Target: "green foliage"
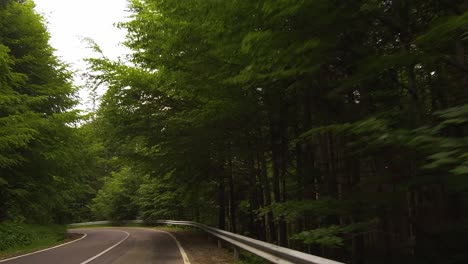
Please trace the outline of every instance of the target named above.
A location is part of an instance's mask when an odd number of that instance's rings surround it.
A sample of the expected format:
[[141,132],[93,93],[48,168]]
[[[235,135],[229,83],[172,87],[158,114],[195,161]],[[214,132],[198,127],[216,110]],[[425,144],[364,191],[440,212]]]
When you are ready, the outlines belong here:
[[[99,218],[137,216],[147,219],[172,218],[198,220],[272,242],[351,263],[375,263],[375,259],[396,263],[403,258],[409,263],[439,263],[443,257],[428,257],[433,237],[442,236],[444,229],[432,230],[432,226],[463,226],[467,218],[467,134],[466,5],[460,0],[449,3],[434,0],[396,1],[332,1],[328,0],[294,1],[141,0],[131,2],[132,20],[118,25],[128,31],[126,45],[134,52],[126,59],[112,61],[105,57],[90,59],[90,82],[109,85],[95,122],[106,153],[124,165],[111,168],[114,172],[96,198],[92,208]],[[460,256],[455,246],[447,245],[455,256]],[[452,243],[466,240],[457,236]],[[99,54],[101,49],[91,43]]]
[[466,34],[468,27],[468,12],[464,12],[466,13],[456,16],[451,16],[438,19],[437,23],[426,33],[420,36],[416,40],[416,44],[423,45],[431,47],[437,47],[442,42],[452,39],[458,35],[460,30],[461,30]]
[[266,264],[269,262],[249,252],[242,250],[241,249],[239,260],[236,261],[235,264]]
[[164,184],[164,181],[159,179],[152,179],[146,178],[143,184],[141,184],[137,192],[138,197],[136,202],[138,206],[141,219],[147,220],[172,219],[178,219],[178,213],[181,208],[181,197],[183,197],[180,192],[176,187],[169,184]]
[[66,228],[63,226],[54,225],[46,226],[30,225],[20,224],[8,222],[2,222],[0,225],[0,237],[2,238],[0,241],[0,252],[11,252],[15,250],[23,249],[29,247],[33,245],[39,246],[41,244],[45,245],[48,243],[55,243],[65,239],[66,235]]
[[316,244],[320,245],[334,248],[341,247],[344,245],[342,234],[348,234],[365,232],[369,232],[369,230],[374,229],[377,224],[378,224],[378,220],[374,219],[369,221],[349,224],[350,225],[340,226],[334,225],[330,226],[302,232],[291,237],[292,239],[301,240],[307,244]]
[[120,172],[113,173],[111,177],[105,178],[103,187],[98,192],[91,205],[91,210],[97,219],[105,219],[115,221],[132,219],[136,219],[138,211],[138,206],[136,202],[137,196],[135,196],[140,184],[140,180],[138,176],[132,172],[129,168],[122,168]]
[[79,119],[77,111],[69,110],[76,104],[75,95],[76,90],[71,84],[72,73],[66,69],[66,65],[59,61],[53,54],[53,50],[48,43],[49,35],[45,28],[43,18],[33,10],[33,1],[4,1],[0,7],[0,176],[0,220],[43,222],[65,221],[63,215],[65,204],[63,191],[77,182],[78,167],[74,161],[78,159],[75,152],[81,148],[75,126]]
[[259,216],[264,216],[270,212],[278,218],[282,218],[289,222],[294,222],[292,221],[298,220],[305,216],[312,216],[318,218],[323,218],[332,215],[345,215],[350,214],[351,206],[351,201],[342,201],[331,198],[323,198],[318,200],[291,201],[280,203],[274,203],[267,207],[262,208],[259,213]]
[[342,247],[344,244],[342,238],[338,236],[341,232],[341,228],[338,226],[331,226],[324,228],[318,228],[311,231],[305,231],[297,235],[292,236],[292,239],[296,239],[304,241],[304,243],[309,244],[316,244],[323,245],[329,247]]
[[467,105],[464,105],[446,109],[435,113],[439,121],[436,125],[423,127],[414,131],[408,138],[408,143],[413,146],[421,150],[426,156],[426,164],[422,167],[428,170],[445,171],[450,173],[444,177],[444,181],[448,183],[448,187],[454,190],[460,191],[464,193],[468,193],[468,181],[464,178],[468,173],[468,157],[467,153],[468,145],[468,139],[465,132],[468,124],[468,109]]

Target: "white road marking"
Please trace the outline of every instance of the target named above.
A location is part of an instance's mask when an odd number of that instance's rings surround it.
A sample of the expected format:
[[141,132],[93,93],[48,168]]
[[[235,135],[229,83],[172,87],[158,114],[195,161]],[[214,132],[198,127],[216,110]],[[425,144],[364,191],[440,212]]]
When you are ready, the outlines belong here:
[[77,233],[83,235],[81,238],[68,242],[55,246],[41,250],[29,253],[14,257],[2,260],[0,260],[0,263],[23,257],[39,253],[50,250],[67,245],[78,241],[83,239],[88,235],[84,233]]
[[85,264],[89,263],[94,260],[103,255],[109,251],[116,247],[125,241],[130,235],[131,234],[125,231],[119,230],[114,230],[116,231],[126,233],[127,235],[126,237],[117,243],[103,251],[96,255],[84,261],[79,264]]
[[152,229],[146,228],[140,228],[138,229],[151,230],[155,232],[160,232],[165,233],[172,237],[176,243],[178,247],[184,262],[184,264],[190,264],[189,258],[188,257],[180,242],[177,239],[172,233],[165,231]]

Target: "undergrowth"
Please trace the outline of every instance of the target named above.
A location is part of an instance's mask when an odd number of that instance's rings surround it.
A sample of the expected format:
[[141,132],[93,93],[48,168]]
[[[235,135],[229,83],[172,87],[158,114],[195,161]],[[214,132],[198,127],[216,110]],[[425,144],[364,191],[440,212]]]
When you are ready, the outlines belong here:
[[16,252],[32,250],[49,246],[58,243],[66,238],[66,227],[59,225],[34,225],[4,222],[0,224],[0,257]]

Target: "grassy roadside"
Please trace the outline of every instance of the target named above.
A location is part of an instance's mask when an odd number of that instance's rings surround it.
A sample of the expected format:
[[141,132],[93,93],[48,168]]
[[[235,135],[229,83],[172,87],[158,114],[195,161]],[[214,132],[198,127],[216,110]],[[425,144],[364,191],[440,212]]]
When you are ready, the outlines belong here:
[[5,223],[0,223],[0,259],[3,259],[36,251],[60,244],[76,238],[78,237],[68,237],[66,231],[66,227],[59,225],[50,225],[44,226],[13,223],[3,222]]

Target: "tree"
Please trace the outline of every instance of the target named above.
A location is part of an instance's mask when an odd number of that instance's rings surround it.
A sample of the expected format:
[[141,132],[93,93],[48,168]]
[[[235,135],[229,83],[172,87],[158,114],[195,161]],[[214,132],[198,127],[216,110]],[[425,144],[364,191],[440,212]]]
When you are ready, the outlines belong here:
[[[132,2],[133,19],[120,25],[128,30],[126,45],[134,51],[128,61],[110,61],[104,58],[90,60],[96,82],[105,82],[109,87],[97,116],[107,125],[100,127],[109,149],[146,179],[140,187],[140,214],[146,218],[173,217],[217,223],[218,227],[297,249],[352,263],[436,263],[440,262],[461,263],[467,259],[456,245],[463,244],[466,205],[463,176],[466,171],[466,100],[465,63],[466,0],[449,4],[438,1],[363,1],[341,2],[325,0],[303,1],[174,1],[144,0]],[[441,245],[454,259],[449,260],[436,248]]]
[[73,167],[74,151],[68,143],[76,142],[74,125],[78,118],[77,112],[70,110],[76,103],[74,96],[75,90],[71,84],[71,74],[66,68],[53,54],[53,49],[48,45],[49,36],[43,24],[43,19],[33,11],[33,2],[3,1],[0,7],[0,91],[0,221],[9,220],[35,222],[49,222],[57,219],[60,215],[62,194],[59,190],[76,179],[68,172]]

